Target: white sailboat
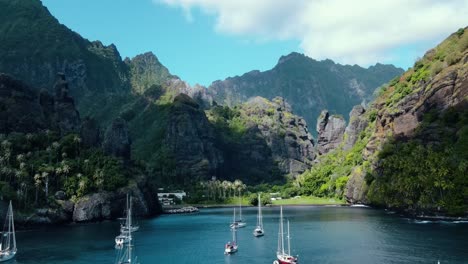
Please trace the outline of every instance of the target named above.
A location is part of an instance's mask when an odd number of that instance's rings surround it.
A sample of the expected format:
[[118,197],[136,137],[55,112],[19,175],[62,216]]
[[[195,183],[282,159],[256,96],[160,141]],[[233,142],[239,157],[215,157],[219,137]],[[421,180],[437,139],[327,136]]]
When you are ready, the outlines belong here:
[[132,198],[129,199],[127,194],[127,205],[125,223],[121,225],[120,229],[120,233],[115,239],[116,247],[121,247],[122,245],[130,242],[132,237],[130,233],[137,231],[140,227],[136,225],[133,225],[132,220]]
[[[127,237],[127,242],[123,242],[121,245],[118,249],[117,253],[116,264],[139,264],[137,257],[133,254],[132,234],[132,232],[129,232],[123,235]],[[131,206],[127,209],[127,213],[126,226],[127,230],[131,230],[132,224],[131,213],[131,211],[132,213]],[[127,244],[123,247],[123,243]],[[116,244],[117,242],[117,237],[116,239]]]
[[239,196],[239,219],[236,220],[235,217],[233,223],[231,224],[231,228],[242,228],[246,226],[246,222],[243,221],[242,216],[242,199],[240,195]]
[[[121,228],[120,229],[121,233],[133,232],[138,231],[139,227],[139,226],[133,223],[132,223],[128,229],[127,224],[128,218],[125,218],[125,223],[121,224]],[[127,198],[126,202],[127,202],[126,206],[127,210],[127,215],[128,213],[129,208],[132,209],[132,199],[130,196],[130,200],[129,202],[129,197],[127,194]]]
[[298,257],[296,256],[291,256],[290,238],[289,223],[289,219],[287,222],[287,251],[285,251],[284,242],[283,211],[282,206],[281,206],[280,210],[280,214],[279,233],[278,240],[277,259],[272,263],[275,264],[297,264],[298,262]]
[[232,254],[238,251],[237,236],[237,229],[235,228],[231,228],[232,236],[232,241],[226,243],[224,252],[226,255],[231,254]]
[[253,232],[253,234],[255,237],[259,237],[264,235],[263,222],[263,220],[261,208],[261,197],[259,193],[258,198],[258,210],[257,221],[257,225]]
[[3,231],[0,238],[0,262],[8,261],[14,258],[17,252],[15,232],[14,221],[12,202],[10,201],[7,214],[5,223]]
[[230,228],[233,229],[239,228],[238,227],[238,222],[236,220],[236,208],[233,208],[233,219],[231,225],[230,223]]

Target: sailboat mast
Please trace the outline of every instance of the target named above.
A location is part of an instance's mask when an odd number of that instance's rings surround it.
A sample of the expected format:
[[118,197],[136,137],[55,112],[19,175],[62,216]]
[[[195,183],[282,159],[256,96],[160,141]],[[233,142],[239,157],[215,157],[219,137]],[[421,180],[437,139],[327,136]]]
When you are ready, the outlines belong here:
[[233,215],[233,223],[237,222],[236,221],[236,208],[234,208]]
[[260,226],[263,230],[263,219],[261,205],[261,196],[259,193],[259,214],[260,222]]
[[236,229],[234,228],[232,228],[233,236],[233,240],[234,244],[237,244],[237,238]]
[[16,250],[16,240],[15,233],[14,220],[13,211],[12,202],[10,201],[9,209],[10,213],[11,229],[13,240],[13,250]]
[[287,228],[288,236],[287,234],[288,244],[288,255],[291,255],[290,242],[290,233],[289,220],[287,220]]
[[242,220],[242,204],[241,193],[239,190],[239,208],[240,212],[239,213],[239,218],[240,216],[239,220]]
[[261,214],[260,209],[261,211],[260,206],[260,194],[258,194],[258,206],[257,204],[258,208],[257,222],[257,226],[260,227],[260,220]]
[[285,253],[284,248],[284,236],[283,219],[283,209],[281,205],[280,210],[280,225],[281,241],[281,251],[283,255]]
[[132,241],[131,222],[131,214],[132,210],[131,206],[132,202],[132,198],[131,196],[129,201],[127,198],[127,227],[129,240],[128,247],[128,262],[131,263],[132,263]]

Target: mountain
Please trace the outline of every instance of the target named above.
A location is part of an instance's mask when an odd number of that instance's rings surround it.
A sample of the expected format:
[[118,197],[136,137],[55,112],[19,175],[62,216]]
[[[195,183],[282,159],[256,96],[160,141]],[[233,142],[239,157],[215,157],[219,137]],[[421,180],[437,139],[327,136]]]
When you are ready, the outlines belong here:
[[241,102],[246,102],[250,97],[260,96],[271,100],[277,96],[281,96],[290,103],[295,113],[304,117],[309,124],[314,124],[322,109],[326,109],[333,114],[346,115],[354,105],[370,101],[375,89],[401,74],[403,70],[390,65],[377,64],[366,69],[356,65],[352,66],[337,64],[330,60],[317,61],[302,54],[294,52],[286,56],[281,57],[274,68],[264,72],[252,71],[240,76],[232,77],[222,81],[215,81],[208,88],[213,95],[215,101],[229,106],[233,106]]
[[123,93],[130,90],[130,81],[127,65],[122,61],[115,45],[105,46],[98,42],[90,42],[58,22],[38,0],[0,0],[0,58],[0,72],[8,73],[35,87],[49,89],[53,87],[56,72],[63,72],[68,78],[70,85],[70,92],[78,101],[96,93]]
[[134,197],[136,214],[148,216],[160,212],[159,205],[154,199],[156,191],[144,169],[132,162],[129,155],[118,150],[129,148],[130,139],[125,132],[126,123],[115,121],[105,134],[103,147],[99,138],[99,127],[90,119],[82,120],[74,104],[74,100],[68,93],[69,87],[64,75],[60,73],[53,88],[55,94],[49,94],[46,89],[40,91],[8,75],[0,74],[0,163],[2,168],[0,172],[0,200],[14,200],[17,211],[16,220],[22,225],[46,224],[93,221],[119,217],[125,206],[126,194],[131,193]]
[[[360,106],[355,107],[350,114],[350,121],[341,140],[331,142],[328,146],[330,152],[318,157],[319,163],[309,171],[299,176],[297,182],[302,192],[322,196],[344,196],[350,203],[362,203],[385,207],[418,215],[468,215],[467,198],[468,176],[467,172],[468,156],[468,27],[454,33],[436,47],[430,50],[407,71],[400,77],[394,79],[379,90],[377,98],[365,110]],[[341,127],[329,133],[336,134],[343,131]]]

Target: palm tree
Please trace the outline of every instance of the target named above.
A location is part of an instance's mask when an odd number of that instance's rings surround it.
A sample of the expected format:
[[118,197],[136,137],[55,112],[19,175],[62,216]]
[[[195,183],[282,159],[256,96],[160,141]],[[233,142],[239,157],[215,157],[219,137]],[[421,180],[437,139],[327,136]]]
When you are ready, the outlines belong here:
[[76,145],[76,156],[79,160],[80,152],[80,147],[81,139],[80,137],[76,135],[73,139],[73,141]]
[[38,200],[38,191],[42,182],[41,177],[41,175],[39,174],[35,174],[34,177],[35,185],[36,189],[35,196],[35,203],[37,206]]
[[45,191],[46,196],[46,200],[49,196],[49,173],[44,171],[41,176],[44,181],[45,187],[44,191]]
[[223,194],[223,198],[226,199],[226,193],[229,187],[229,184],[227,180],[225,180],[222,182]]

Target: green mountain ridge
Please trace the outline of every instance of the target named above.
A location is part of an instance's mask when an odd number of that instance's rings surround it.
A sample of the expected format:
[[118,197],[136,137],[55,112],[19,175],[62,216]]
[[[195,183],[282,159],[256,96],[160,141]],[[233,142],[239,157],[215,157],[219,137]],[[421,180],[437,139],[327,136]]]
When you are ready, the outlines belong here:
[[330,60],[317,61],[297,52],[294,52],[280,58],[276,66],[270,70],[262,72],[258,71],[251,71],[241,76],[230,77],[222,81],[215,81],[208,88],[216,102],[230,106],[247,101],[250,97],[260,96],[271,100],[278,95],[285,98],[292,106],[295,113],[304,117],[309,124],[313,124],[323,109],[327,109],[332,113],[346,115],[355,104],[371,101],[375,89],[401,74],[403,70],[390,65],[377,64],[366,69],[356,65],[343,65],[337,64]]

